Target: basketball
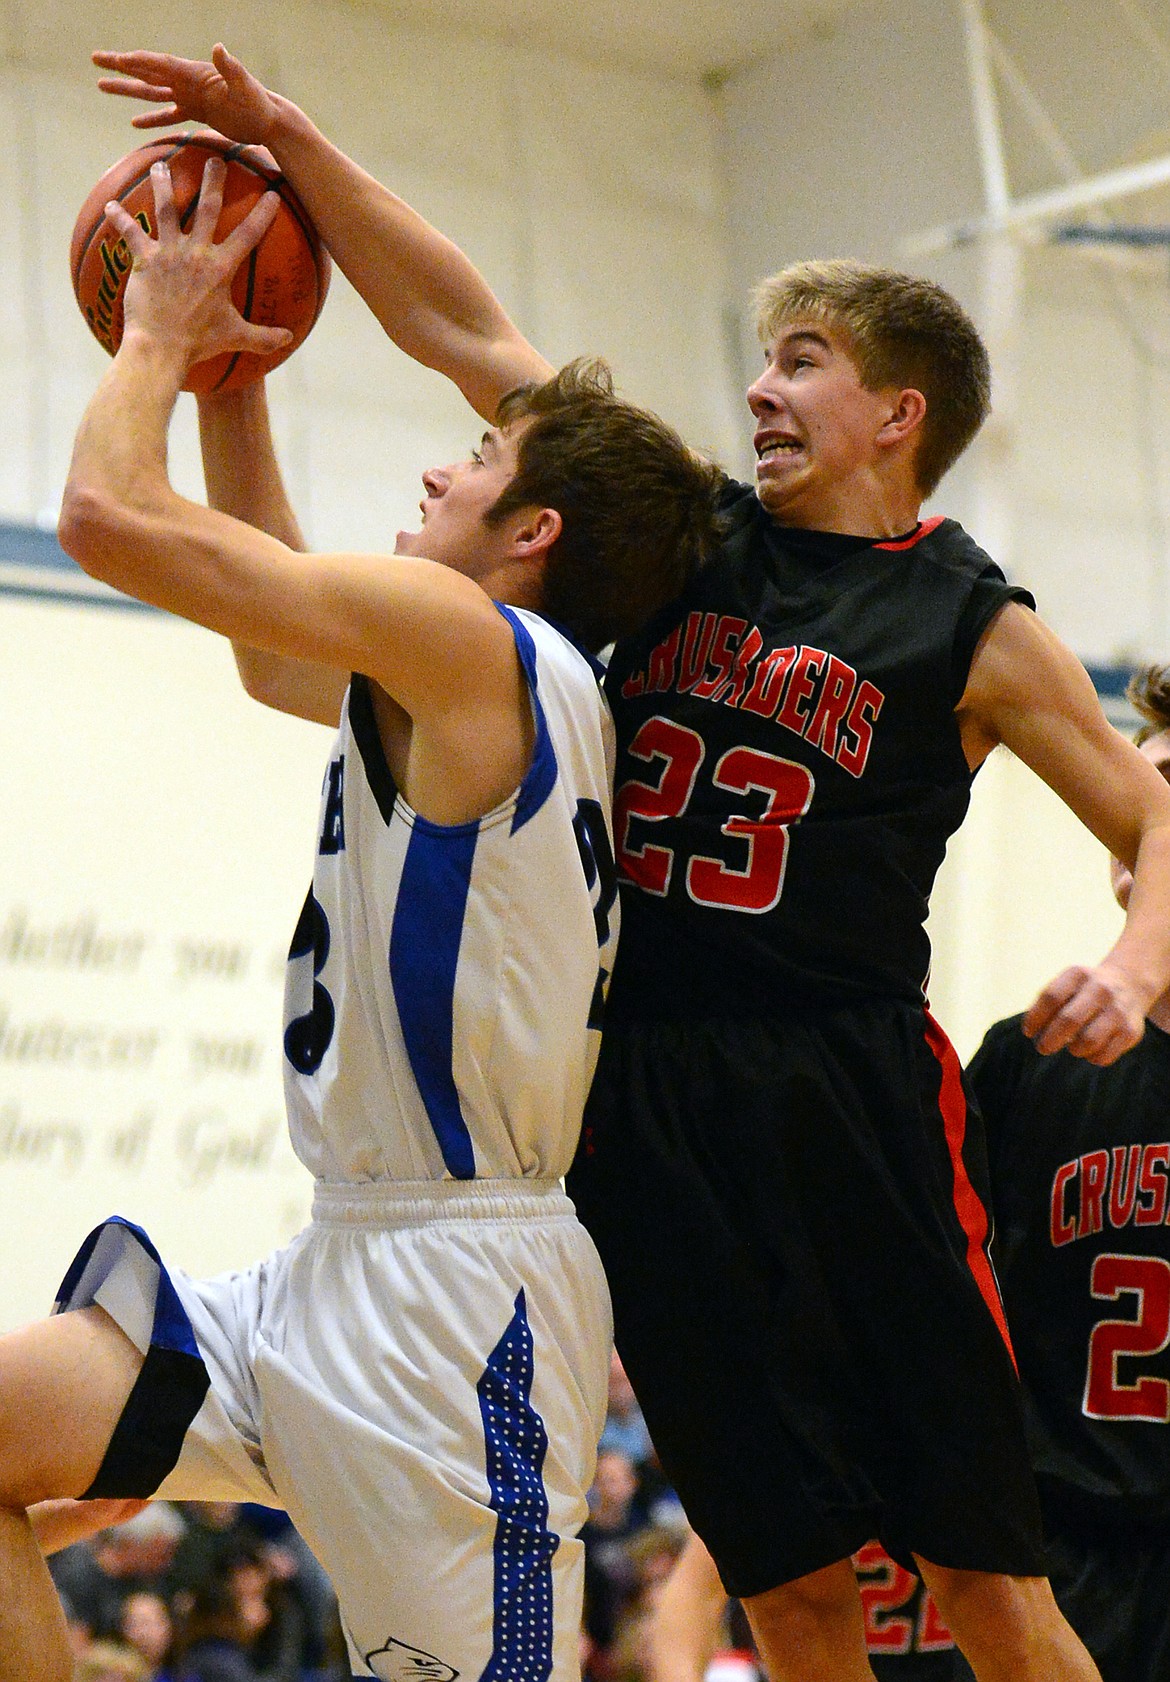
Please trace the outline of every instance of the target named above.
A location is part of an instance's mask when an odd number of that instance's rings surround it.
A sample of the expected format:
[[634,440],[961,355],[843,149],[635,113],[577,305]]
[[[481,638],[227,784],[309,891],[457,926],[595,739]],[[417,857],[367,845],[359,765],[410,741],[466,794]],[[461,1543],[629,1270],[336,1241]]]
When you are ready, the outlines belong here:
[[205,165],[211,156],[221,156],[227,164],[222,207],[214,239],[222,242],[268,189],[280,193],[281,204],[274,221],[234,277],[231,297],[245,319],[258,325],[288,328],[295,336],[290,344],[272,354],[233,351],[191,367],[183,389],[201,394],[234,390],[251,383],[282,363],[305,338],[318,317],[328,289],[331,264],[302,205],[270,155],[261,147],[236,144],[208,131],[162,137],[128,154],[104,174],[85,200],[73,232],[70,257],[74,293],[92,333],[111,355],[117,351],[123,332],[123,294],[132,261],[125,243],[105,217],[105,204],[118,200],[152,237],[157,237],[150,169],[160,159],[169,163],[181,228],[188,229],[197,204]]

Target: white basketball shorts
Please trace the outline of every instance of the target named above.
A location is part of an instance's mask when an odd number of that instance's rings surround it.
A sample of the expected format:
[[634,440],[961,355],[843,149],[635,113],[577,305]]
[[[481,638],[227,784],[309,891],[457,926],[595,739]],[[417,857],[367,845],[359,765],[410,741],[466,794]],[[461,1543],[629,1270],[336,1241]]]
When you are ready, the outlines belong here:
[[608,1295],[597,1254],[558,1183],[488,1181],[318,1186],[311,1225],[288,1246],[248,1271],[199,1282],[167,1270],[145,1234],[121,1219],[105,1223],[86,1240],[61,1289],[58,1311],[100,1303],[143,1352],[145,1363],[90,1493],[247,1501],[284,1507],[331,1577],[338,1595],[355,1675],[428,1681],[531,1682],[576,1678],[583,1578],[582,1525],[605,1408],[611,1329]]

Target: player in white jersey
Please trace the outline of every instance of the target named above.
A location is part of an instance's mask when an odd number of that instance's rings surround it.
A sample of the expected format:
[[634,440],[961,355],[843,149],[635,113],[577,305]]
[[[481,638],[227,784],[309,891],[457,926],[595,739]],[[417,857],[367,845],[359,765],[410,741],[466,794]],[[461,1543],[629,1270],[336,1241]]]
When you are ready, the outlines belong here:
[[324,785],[312,888],[291,946],[284,1041],[293,1144],[316,1177],[313,1223],[289,1247],[250,1270],[199,1283],[168,1269],[143,1231],[114,1219],[92,1234],[65,1278],[55,1316],[0,1339],[0,1680],[66,1682],[66,1633],[26,1509],[45,1501],[45,1546],[86,1529],[84,1501],[150,1496],[250,1499],[286,1507],[335,1580],[357,1675],[540,1680],[577,1675],[582,1517],[604,1410],[610,1335],[608,1301],[597,1257],[559,1183],[576,1145],[617,927],[609,826],[610,724],[589,654],[677,592],[713,532],[715,477],[656,419],[613,399],[600,375],[572,367],[544,386],[513,394],[471,461],[425,474],[422,530],[400,534],[394,557],[305,555],[279,480],[260,387],[201,407],[210,510],[179,498],[166,477],[166,429],[187,367],[225,349],[270,349],[283,335],[243,324],[229,301],[229,278],[276,208],[266,199],[221,246],[212,243],[224,172],[211,162],[190,236],[179,229],[165,165],[154,175],[159,241],[117,213],[134,258],[122,346],[80,428],[62,513],[61,542],[93,574],[233,638],[246,688],[271,704],[340,726]]

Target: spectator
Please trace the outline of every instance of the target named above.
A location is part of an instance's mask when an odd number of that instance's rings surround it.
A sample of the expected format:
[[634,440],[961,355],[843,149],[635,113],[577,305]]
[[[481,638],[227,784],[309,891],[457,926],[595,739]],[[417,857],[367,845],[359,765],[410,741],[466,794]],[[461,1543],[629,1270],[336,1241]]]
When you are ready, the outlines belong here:
[[185,1608],[196,1591],[221,1574],[223,1565],[244,1546],[258,1545],[261,1537],[239,1502],[218,1502],[190,1502],[185,1504],[186,1530],[174,1556],[168,1576],[168,1585],[180,1610]]
[[611,1356],[608,1390],[607,1418],[600,1441],[601,1451],[615,1450],[623,1453],[636,1468],[651,1460],[655,1453],[639,1406],[619,1356],[615,1349]]
[[619,1613],[636,1588],[637,1576],[625,1544],[647,1521],[637,1506],[638,1476],[632,1463],[622,1451],[607,1449],[598,1454],[595,1480],[589,1494],[590,1515],[581,1532],[586,1561],[586,1628],[593,1642],[604,1651],[614,1640]]
[[151,1590],[134,1590],[122,1602],[119,1624],[119,1632],[122,1640],[142,1657],[148,1667],[149,1682],[174,1682],[171,1664],[174,1630],[169,1604],[162,1594]]
[[259,1674],[252,1662],[249,1651],[253,1634],[226,1571],[220,1570],[190,1591],[190,1606],[182,1618],[178,1642],[179,1658],[176,1666],[179,1682],[260,1682]]
[[262,1682],[298,1682],[301,1672],[305,1641],[305,1619],[301,1609],[276,1574],[266,1549],[259,1545],[244,1545],[224,1563],[224,1572],[245,1633],[248,1656]]
[[185,1530],[183,1518],[170,1502],[154,1502],[125,1523],[100,1532],[91,1541],[66,1548],[49,1560],[54,1583],[77,1619],[86,1624],[94,1637],[101,1639],[117,1636],[122,1601],[135,1589],[156,1589],[163,1583]]

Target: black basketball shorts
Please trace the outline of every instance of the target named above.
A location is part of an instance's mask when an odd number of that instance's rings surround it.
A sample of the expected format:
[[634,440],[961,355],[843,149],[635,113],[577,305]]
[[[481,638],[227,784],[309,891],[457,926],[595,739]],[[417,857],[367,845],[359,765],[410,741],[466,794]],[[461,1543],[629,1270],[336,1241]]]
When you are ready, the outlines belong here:
[[786,1010],[774,1018],[608,1024],[569,1190],[603,1258],[614,1301],[616,1340],[663,1465],[732,1595],[751,1596],[845,1558],[874,1536],[904,1562],[912,1553],[943,1566],[1030,1575],[1044,1574],[1038,1507],[1026,1450],[1017,1378],[987,1248],[986,1165],[980,1120],[965,1096],[956,1053],[923,1009],[892,999],[817,1011]]
[[1170,1533],[1156,1534],[1127,1522],[1122,1513],[1117,1535],[1083,1536],[1057,1519],[1049,1526],[1046,1559],[1058,1605],[1095,1660],[1104,1682],[1164,1682],[1170,1675]]

